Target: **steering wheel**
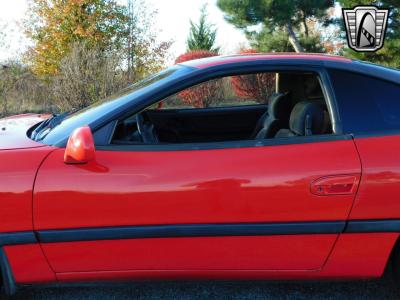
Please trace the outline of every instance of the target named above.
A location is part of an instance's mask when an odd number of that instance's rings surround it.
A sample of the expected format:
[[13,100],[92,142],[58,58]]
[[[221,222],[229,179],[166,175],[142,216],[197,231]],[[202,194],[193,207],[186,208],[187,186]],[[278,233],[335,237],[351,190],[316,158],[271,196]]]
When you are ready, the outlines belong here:
[[139,113],[135,115],[138,132],[144,144],[151,144],[158,143],[158,138],[155,133],[154,126],[154,125],[145,123],[142,113]]

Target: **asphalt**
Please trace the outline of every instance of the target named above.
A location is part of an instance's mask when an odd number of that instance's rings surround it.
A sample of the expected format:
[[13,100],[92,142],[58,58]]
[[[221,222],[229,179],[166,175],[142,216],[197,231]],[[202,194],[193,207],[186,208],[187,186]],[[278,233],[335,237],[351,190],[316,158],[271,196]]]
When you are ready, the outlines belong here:
[[[102,284],[75,284],[67,286],[27,287],[22,288],[12,299],[135,299],[197,299],[201,300],[222,299],[238,299],[242,300],[249,299],[337,299],[400,299],[400,286],[390,276],[386,276],[380,280],[337,282],[328,281],[322,282],[264,282],[260,281],[254,282],[149,282]],[[0,299],[9,299],[3,296]]]

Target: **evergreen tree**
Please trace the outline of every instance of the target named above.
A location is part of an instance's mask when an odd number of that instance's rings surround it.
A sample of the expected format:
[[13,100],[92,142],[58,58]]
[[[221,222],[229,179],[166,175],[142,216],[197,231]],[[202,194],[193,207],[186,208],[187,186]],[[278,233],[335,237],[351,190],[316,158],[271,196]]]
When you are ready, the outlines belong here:
[[[381,0],[373,3],[375,5],[382,8],[389,8],[389,13],[387,26],[387,30],[384,42],[384,47],[376,52],[357,52],[349,48],[345,50],[345,55],[354,58],[372,62],[389,66],[399,68],[400,66],[400,13],[399,0]],[[338,0],[338,3],[344,8],[352,8],[357,5],[371,5],[371,1],[363,0]],[[341,22],[343,27],[343,34],[342,38],[345,39],[344,32],[344,22]]]
[[192,21],[190,21],[190,31],[189,36],[187,40],[187,51],[205,50],[218,53],[219,51],[219,47],[215,47],[215,43],[217,31],[214,27],[214,25],[207,23],[207,14],[206,5],[204,5],[201,10],[200,20],[198,24],[196,24]]
[[[327,10],[333,6],[333,0],[246,0],[218,0],[217,5],[225,14],[225,19],[229,22],[245,32],[254,48],[264,51],[294,51],[298,52],[309,51],[320,51],[323,49],[319,45],[320,35],[310,32],[309,23],[310,20],[317,20],[322,24],[328,20]],[[261,30],[252,31],[251,28],[255,25],[261,26]]]

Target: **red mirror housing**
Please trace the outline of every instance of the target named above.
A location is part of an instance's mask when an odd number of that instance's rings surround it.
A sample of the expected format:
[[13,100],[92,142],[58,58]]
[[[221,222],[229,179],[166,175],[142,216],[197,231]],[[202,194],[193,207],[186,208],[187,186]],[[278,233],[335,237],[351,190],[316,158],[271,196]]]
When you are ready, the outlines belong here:
[[84,126],[74,130],[70,136],[68,140],[64,155],[64,162],[67,164],[84,164],[95,159],[95,149],[93,136],[91,130],[88,126]]

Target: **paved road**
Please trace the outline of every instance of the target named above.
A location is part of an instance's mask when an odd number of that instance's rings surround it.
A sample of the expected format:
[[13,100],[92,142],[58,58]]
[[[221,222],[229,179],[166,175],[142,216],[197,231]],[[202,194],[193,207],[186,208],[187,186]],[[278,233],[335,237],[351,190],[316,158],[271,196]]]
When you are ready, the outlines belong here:
[[15,298],[27,300],[32,299],[138,299],[144,300],[151,299],[197,299],[201,300],[224,299],[238,299],[243,300],[252,299],[342,299],[400,299],[400,286],[397,288],[395,283],[389,276],[380,280],[372,281],[348,282],[216,282],[156,282],[112,284],[100,285],[96,284],[76,285],[65,287],[47,287],[25,288],[19,291]]

